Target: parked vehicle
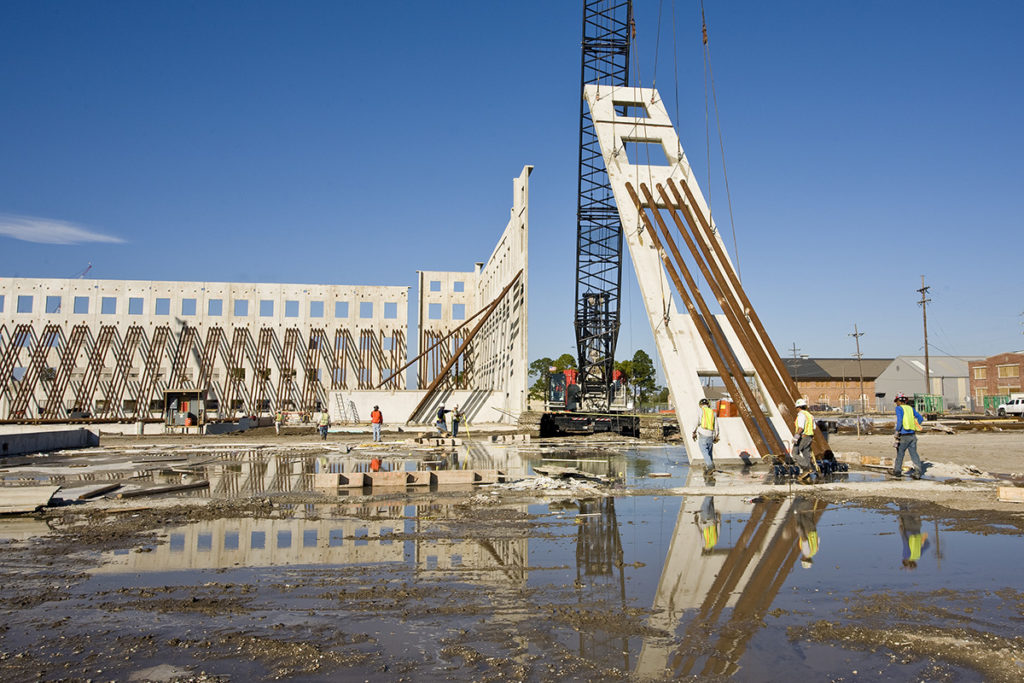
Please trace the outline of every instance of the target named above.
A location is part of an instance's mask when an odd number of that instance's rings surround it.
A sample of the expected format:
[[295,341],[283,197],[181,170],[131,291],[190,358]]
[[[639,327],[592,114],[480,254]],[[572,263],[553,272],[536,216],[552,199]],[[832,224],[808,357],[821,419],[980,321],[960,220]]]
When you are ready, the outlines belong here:
[[997,416],[1004,417],[1008,415],[1015,415],[1020,416],[1024,415],[1024,398],[1015,398],[1009,400],[1006,402],[999,405],[997,409]]

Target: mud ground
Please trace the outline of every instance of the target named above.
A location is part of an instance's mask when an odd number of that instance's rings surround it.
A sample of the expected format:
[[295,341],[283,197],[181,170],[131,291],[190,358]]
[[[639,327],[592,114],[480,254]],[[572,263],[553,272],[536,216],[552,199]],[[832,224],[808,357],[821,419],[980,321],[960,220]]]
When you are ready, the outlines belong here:
[[[1020,680],[1024,669],[1024,595],[1002,569],[981,582],[948,583],[949,574],[897,574],[893,589],[868,580],[836,597],[836,589],[812,583],[828,566],[816,560],[815,573],[784,570],[793,590],[810,608],[783,593],[763,608],[715,622],[715,612],[686,613],[684,631],[664,624],[665,608],[619,598],[615,575],[661,586],[667,572],[645,554],[582,544],[588,529],[604,534],[610,518],[625,540],[634,524],[650,524],[651,515],[622,516],[631,499],[654,506],[671,491],[615,490],[620,519],[596,512],[598,503],[534,492],[505,492],[491,500],[466,491],[353,496],[340,508],[330,497],[297,490],[223,500],[173,497],[67,505],[6,522],[35,530],[8,533],[0,543],[0,677],[4,680],[156,680],[171,681],[312,680],[766,680],[797,670],[811,678],[838,680]],[[96,569],[113,558],[142,558],[166,547],[168,530],[223,524],[313,522],[335,516],[366,525],[393,524],[379,541],[405,547],[406,562],[313,566],[222,566],[147,573],[104,574]],[[859,515],[889,530],[905,505],[962,545],[978,543],[978,574],[986,577],[986,546],[1007,558],[1018,558],[1024,526],[1024,505],[995,501],[995,479],[983,475],[970,482],[874,482],[870,486],[798,487],[796,495],[819,499],[842,520]],[[986,474],[1024,472],[1024,437],[1019,431],[922,435],[921,456],[948,474],[970,464]],[[266,429],[217,437],[103,438],[105,450],[152,445],[217,447],[217,443],[316,448],[310,433],[299,429],[278,437]],[[488,562],[432,570],[421,551],[467,543],[483,550]],[[710,495],[771,505],[794,496],[793,486],[754,497],[723,485],[703,491],[699,482],[687,485],[682,498]],[[887,453],[891,435],[832,435],[836,452]],[[517,546],[526,543],[565,549],[564,554],[518,556]],[[637,443],[602,444],[589,439],[577,451],[591,456]],[[661,648],[671,653],[664,668],[645,670],[638,663]],[[365,435],[331,434],[328,446],[365,444]],[[653,552],[654,559],[672,553],[671,534]],[[833,602],[821,606],[817,591],[826,591]],[[884,545],[892,530],[875,533]],[[836,523],[858,531],[859,521]],[[360,543],[360,536],[346,536],[342,543]]]

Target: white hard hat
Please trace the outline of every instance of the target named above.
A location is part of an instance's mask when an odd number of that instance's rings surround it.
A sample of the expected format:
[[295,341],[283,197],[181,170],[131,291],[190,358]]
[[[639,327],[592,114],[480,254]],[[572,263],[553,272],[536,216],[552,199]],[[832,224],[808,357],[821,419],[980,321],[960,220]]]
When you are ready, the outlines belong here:
[[807,402],[804,398],[800,398],[796,400],[795,405],[797,407],[805,407],[807,406]]

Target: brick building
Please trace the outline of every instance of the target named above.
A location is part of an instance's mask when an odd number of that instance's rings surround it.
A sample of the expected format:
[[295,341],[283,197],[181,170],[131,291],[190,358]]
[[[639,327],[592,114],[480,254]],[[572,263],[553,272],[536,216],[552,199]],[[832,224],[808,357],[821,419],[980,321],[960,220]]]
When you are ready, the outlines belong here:
[[984,396],[1004,396],[1022,392],[1022,376],[1024,376],[1024,351],[1005,353],[974,361],[969,363],[969,371],[970,391],[976,406],[981,407],[984,403]]
[[[791,358],[782,360],[796,384],[801,395],[812,406],[827,406],[849,412],[859,411],[862,400],[866,410],[875,410],[875,379],[893,362],[892,358],[864,358],[859,362],[854,358]],[[860,396],[862,373],[863,371],[863,397]]]

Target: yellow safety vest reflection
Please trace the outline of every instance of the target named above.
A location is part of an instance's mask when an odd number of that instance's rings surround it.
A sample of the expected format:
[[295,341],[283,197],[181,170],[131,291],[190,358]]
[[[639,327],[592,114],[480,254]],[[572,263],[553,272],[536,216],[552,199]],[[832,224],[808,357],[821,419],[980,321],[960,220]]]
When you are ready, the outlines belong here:
[[819,545],[818,533],[815,531],[810,531],[807,535],[807,557],[814,557],[818,551]]
[[908,544],[910,552],[909,560],[917,562],[921,556],[923,540],[923,534],[911,534],[908,538]]
[[902,429],[905,431],[919,431],[920,426],[915,417],[913,409],[906,405],[902,406]]
[[701,416],[700,427],[709,430],[714,430],[715,418],[714,411],[707,406],[701,406]]
[[[802,433],[803,435],[812,436],[814,427],[813,417],[809,411],[805,410],[799,410],[798,415],[802,414],[805,415],[805,421]],[[798,421],[795,421],[794,426],[794,431],[800,430]]]
[[703,534],[704,548],[708,550],[712,549],[717,544],[718,536],[718,531],[716,525],[713,524],[703,527]]

